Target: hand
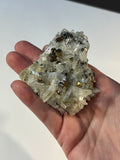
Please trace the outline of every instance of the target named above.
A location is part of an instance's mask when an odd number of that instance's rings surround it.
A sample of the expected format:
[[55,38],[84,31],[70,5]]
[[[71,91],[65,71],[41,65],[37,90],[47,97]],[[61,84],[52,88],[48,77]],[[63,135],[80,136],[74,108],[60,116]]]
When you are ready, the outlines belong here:
[[[61,146],[66,156],[70,160],[120,160],[120,84],[111,79],[93,67],[89,66],[94,70],[95,74],[96,82],[96,87],[100,89],[101,92],[93,98],[91,100],[87,106],[75,116],[70,116],[68,115],[62,116],[54,109],[45,103],[43,103],[38,96],[34,94],[32,90],[28,85],[23,82],[19,80],[14,81],[11,85],[12,89],[22,102],[43,122],[53,135]],[[19,74],[23,69],[27,67],[33,62],[37,60],[42,53],[44,49],[41,50],[28,42],[24,41],[20,41],[15,46],[15,51],[8,54],[6,59],[8,64],[13,70]]]

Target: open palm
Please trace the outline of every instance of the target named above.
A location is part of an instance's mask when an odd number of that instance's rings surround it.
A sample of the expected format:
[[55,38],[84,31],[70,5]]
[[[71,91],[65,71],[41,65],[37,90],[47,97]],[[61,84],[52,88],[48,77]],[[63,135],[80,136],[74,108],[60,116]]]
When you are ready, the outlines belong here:
[[[23,82],[19,80],[14,81],[11,86],[16,95],[20,98],[22,102],[28,106],[32,111],[47,127],[56,139],[61,146],[66,156],[70,160],[120,160],[120,84],[111,79],[93,67],[89,66],[94,70],[95,74],[96,81],[96,87],[100,89],[101,91],[96,97],[92,98],[88,105],[80,112],[74,116],[65,115],[63,116],[55,110],[45,103],[42,102],[38,96],[34,94],[32,90],[28,85]],[[13,70],[19,74],[23,69],[27,67],[33,62],[37,60],[43,51],[26,41],[20,41],[15,46],[15,51],[10,52],[7,56],[7,63]]]

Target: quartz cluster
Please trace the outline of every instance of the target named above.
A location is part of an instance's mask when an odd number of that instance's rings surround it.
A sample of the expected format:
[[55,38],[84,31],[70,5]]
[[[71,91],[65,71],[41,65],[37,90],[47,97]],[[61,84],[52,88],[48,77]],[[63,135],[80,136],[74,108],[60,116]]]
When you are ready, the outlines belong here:
[[89,44],[87,36],[85,36],[83,32],[75,32],[73,29],[71,32],[65,29],[64,29],[60,32],[58,32],[51,42],[49,44],[42,55],[40,55],[39,59],[27,68],[20,73],[20,76],[21,80],[25,81],[42,100],[47,103],[52,107],[56,109],[62,113],[62,114],[67,113],[71,115],[74,115],[80,111],[87,103],[90,99],[92,97],[98,92],[98,89],[94,87],[95,80],[95,76],[94,73],[88,65],[87,52],[89,48]]

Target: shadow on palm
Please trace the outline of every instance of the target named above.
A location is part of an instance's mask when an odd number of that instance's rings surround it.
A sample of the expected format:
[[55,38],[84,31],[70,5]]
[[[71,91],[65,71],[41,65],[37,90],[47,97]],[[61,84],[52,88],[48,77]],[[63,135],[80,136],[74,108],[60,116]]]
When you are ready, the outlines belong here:
[[[106,137],[106,134],[112,130],[112,125],[113,121],[111,122],[111,116],[115,117],[116,115],[115,111],[115,107],[120,107],[120,106],[115,106],[114,101],[115,103],[116,96],[117,98],[120,92],[120,88],[119,84],[109,78],[102,73],[97,70],[93,67],[91,65],[91,67],[95,72],[96,78],[97,84],[96,82],[96,87],[100,89],[100,93],[98,94],[93,98],[89,101],[87,106],[75,116],[72,117],[68,116],[64,117],[64,121],[61,133],[58,138],[58,140],[66,154],[69,159],[78,159],[77,154],[80,154],[83,159],[87,159],[87,155],[92,156],[93,160],[96,151],[96,154],[99,149],[98,145],[103,142],[103,144]],[[108,145],[106,142],[106,146],[113,143],[111,139],[110,138]],[[115,127],[116,129],[117,127],[117,123]],[[111,123],[111,125],[107,124]],[[109,135],[107,138],[109,139]]]

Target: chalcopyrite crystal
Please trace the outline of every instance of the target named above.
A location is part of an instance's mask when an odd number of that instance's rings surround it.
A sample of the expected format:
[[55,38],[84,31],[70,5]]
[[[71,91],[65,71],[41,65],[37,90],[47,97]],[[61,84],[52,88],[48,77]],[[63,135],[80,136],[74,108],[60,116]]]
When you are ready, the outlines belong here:
[[95,79],[94,77],[94,73],[90,68],[88,65],[87,52],[89,48],[89,44],[87,36],[85,36],[83,32],[75,32],[73,29],[71,32],[65,29],[64,29],[60,32],[58,32],[54,38],[49,44],[42,55],[40,55],[39,59],[30,66],[21,72],[20,75],[21,80],[25,81],[42,100],[47,103],[52,107],[56,109],[62,113],[62,114],[67,113],[71,114],[69,115],[74,115],[80,111],[87,103],[99,90],[96,88],[94,88]]

